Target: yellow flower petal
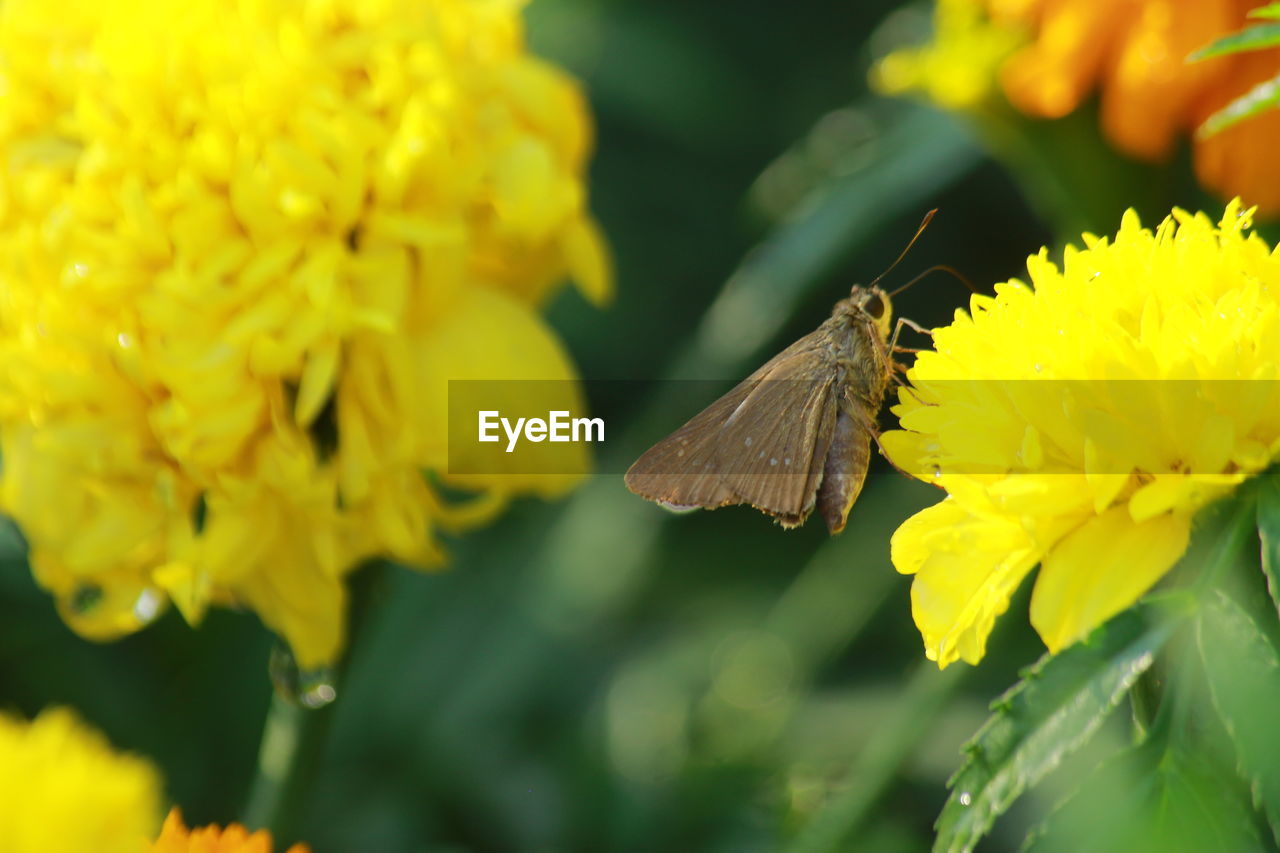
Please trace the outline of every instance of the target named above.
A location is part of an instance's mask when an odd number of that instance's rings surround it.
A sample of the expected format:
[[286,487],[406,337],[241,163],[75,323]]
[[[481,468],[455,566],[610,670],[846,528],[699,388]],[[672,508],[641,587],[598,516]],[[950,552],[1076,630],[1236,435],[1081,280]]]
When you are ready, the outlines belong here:
[[968,109],[980,106],[994,92],[997,66],[1020,42],[1019,35],[1010,29],[990,26],[984,19],[982,5],[978,0],[940,0],[936,5],[935,40],[924,48],[895,51],[874,66],[871,77],[873,87],[890,95],[923,90],[934,102],[951,109]]
[[4,772],[0,774],[0,835],[5,853],[137,853],[159,825],[162,790],[161,778],[151,763],[135,756],[115,752],[101,734],[83,724],[70,710],[54,708],[45,710],[31,723],[0,713],[0,755],[4,756]]
[[1007,609],[1010,597],[1041,555],[1042,550],[1020,526],[997,517],[981,518],[970,515],[953,502],[947,501],[913,515],[894,535],[891,547],[893,559],[900,572],[915,573],[911,594],[913,615],[924,640],[926,656],[943,668],[959,658],[974,664],[983,656],[995,618]]
[[585,297],[596,305],[606,305],[612,296],[614,273],[608,246],[598,226],[591,219],[579,219],[564,232],[564,249],[574,282]]
[[1280,459],[1280,416],[1275,389],[1274,340],[1280,339],[1280,255],[1248,232],[1250,212],[1233,202],[1216,225],[1206,216],[1177,211],[1155,231],[1143,229],[1135,214],[1126,214],[1114,239],[1084,235],[1084,249],[1068,248],[1059,267],[1043,251],[1027,261],[1033,290],[1016,281],[997,286],[995,298],[973,299],[970,313],[934,333],[935,350],[918,357],[894,408],[903,430],[884,435],[891,460],[906,471],[924,472],[948,493],[947,500],[907,521],[894,538],[893,559],[901,571],[914,572],[913,611],[930,655],[941,663],[980,656],[993,613],[1003,609],[1015,578],[1043,558],[1033,597],[1032,620],[1051,650],[1059,650],[1134,601],[1155,583],[1185,550],[1192,515]]
[[[366,559],[384,556],[426,568],[445,561],[437,533],[486,522],[519,493],[557,494],[576,478],[497,468],[475,486],[483,493],[452,507],[426,481],[447,465],[444,387],[456,376],[534,376],[561,380],[576,403],[575,372],[536,310],[569,276],[596,302],[608,297],[612,277],[607,248],[588,211],[585,173],[592,132],[585,99],[570,76],[527,54],[519,3],[422,0],[304,6],[285,0],[246,3],[72,0],[6,5],[0,21],[6,100],[0,151],[12,168],[0,198],[0,455],[0,508],[17,520],[30,544],[33,570],[75,630],[98,639],[144,626],[172,598],[190,621],[217,604],[247,604],[290,642],[306,665],[326,664],[341,649],[343,577]],[[565,470],[585,471],[585,456]]]
[[[448,317],[421,339],[414,361],[422,367],[419,386],[422,405],[419,415],[432,424],[445,421],[450,410],[450,384],[487,382],[494,410],[513,413],[546,413],[558,409],[580,414],[585,411],[579,389],[573,381],[577,376],[563,349],[529,309],[499,292],[477,288],[465,294]],[[529,470],[529,457],[518,451],[506,454],[501,443],[481,445],[476,442],[477,425],[470,420],[452,422],[454,445],[451,453],[449,436],[436,434],[430,448],[431,467],[446,475],[451,483],[470,488],[516,487],[554,496],[575,483],[590,467],[586,444],[526,445],[555,452],[543,473]],[[455,410],[475,411],[475,406],[462,405]]]
[[1135,524],[1125,507],[1116,507],[1094,518],[1058,543],[1047,555],[1036,582],[1031,604],[1031,622],[1052,653],[1075,641],[1134,602],[1149,589],[1176,563],[1188,546],[1190,531],[1190,514],[1170,513]]

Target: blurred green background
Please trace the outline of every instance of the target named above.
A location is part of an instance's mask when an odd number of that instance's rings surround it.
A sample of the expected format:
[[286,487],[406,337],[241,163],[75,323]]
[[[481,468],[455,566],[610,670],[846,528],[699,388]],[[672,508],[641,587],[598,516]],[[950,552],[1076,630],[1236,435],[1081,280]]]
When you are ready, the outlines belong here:
[[[627,493],[619,475],[597,476],[562,503],[520,502],[495,525],[453,542],[451,570],[429,575],[394,569],[374,591],[376,612],[357,648],[297,831],[317,851],[909,851],[926,849],[963,741],[982,723],[988,703],[1043,649],[1026,625],[1026,593],[1016,599],[980,669],[958,665],[942,673],[925,660],[909,611],[909,582],[888,563],[888,538],[900,522],[940,493],[896,475],[880,459],[843,535],[830,540],[818,521],[789,533],[747,508],[674,516]],[[602,312],[566,291],[548,309],[585,378],[652,381],[652,393],[595,402],[610,427],[658,436],[679,425],[657,380],[674,377],[737,379],[827,316],[832,303],[885,268],[933,206],[941,213],[887,286],[940,262],[959,268],[983,290],[1012,275],[1051,236],[1008,177],[959,122],[923,107],[868,95],[866,69],[894,38],[927,27],[928,7],[877,0],[794,3],[663,0],[538,0],[526,11],[533,48],[581,77],[599,124],[591,202],[617,253],[618,298]],[[70,703],[121,747],[153,757],[190,823],[225,822],[243,815],[271,690],[266,666],[273,639],[250,614],[216,611],[194,632],[173,611],[143,633],[110,645],[92,645],[72,635],[28,575],[17,533],[9,530],[0,575],[0,706],[31,715],[50,703]],[[943,324],[968,296],[958,282],[936,275],[899,298],[896,310],[926,325]],[[1053,795],[1051,783],[1002,820],[984,850],[1013,849]]]

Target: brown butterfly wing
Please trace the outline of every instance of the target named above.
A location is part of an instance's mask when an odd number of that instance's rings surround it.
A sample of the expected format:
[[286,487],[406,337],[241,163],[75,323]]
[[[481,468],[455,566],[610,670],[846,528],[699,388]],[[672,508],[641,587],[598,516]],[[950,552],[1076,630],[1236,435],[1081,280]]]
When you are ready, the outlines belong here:
[[635,493],[674,508],[713,508],[745,502],[777,518],[785,527],[800,525],[812,510],[835,420],[838,370],[819,333],[801,339],[639,458],[626,474],[625,483]]
[[833,432],[837,408],[837,369],[832,365],[816,366],[812,359],[783,362],[757,386],[722,429],[719,446],[723,479],[741,500],[777,518],[785,528],[801,524],[813,510]]
[[632,492],[675,509],[715,508],[739,502],[720,476],[715,445],[720,426],[748,395],[758,381],[749,377],[643,454],[625,473],[624,482]]

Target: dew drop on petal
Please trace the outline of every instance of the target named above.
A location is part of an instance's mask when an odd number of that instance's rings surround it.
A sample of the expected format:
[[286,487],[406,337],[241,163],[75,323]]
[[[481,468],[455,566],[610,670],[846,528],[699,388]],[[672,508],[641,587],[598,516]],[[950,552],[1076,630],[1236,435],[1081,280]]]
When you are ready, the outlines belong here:
[[278,694],[287,701],[308,709],[319,709],[333,702],[338,697],[332,668],[322,667],[306,670],[300,669],[292,652],[284,643],[278,643],[272,650],[268,666],[271,679]]
[[317,709],[329,704],[335,700],[337,695],[331,670],[327,667],[314,671],[300,674],[300,681],[299,702],[305,707],[311,709]]
[[143,624],[147,624],[154,620],[159,613],[163,602],[161,596],[151,589],[144,589],[136,599],[132,608],[134,616]]
[[972,798],[970,792],[962,792],[959,796],[958,800],[962,806],[969,806],[972,802]]

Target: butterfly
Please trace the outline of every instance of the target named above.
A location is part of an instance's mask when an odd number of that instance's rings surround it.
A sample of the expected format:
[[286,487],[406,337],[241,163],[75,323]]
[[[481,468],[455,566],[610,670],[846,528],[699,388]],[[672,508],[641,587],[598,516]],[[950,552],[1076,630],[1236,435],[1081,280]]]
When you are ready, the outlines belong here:
[[[634,493],[672,509],[681,510],[748,504],[775,518],[785,529],[800,526],[816,508],[833,536],[844,528],[850,509],[863,488],[870,461],[872,439],[878,437],[877,418],[896,367],[892,356],[902,324],[928,334],[927,330],[901,317],[891,333],[891,295],[875,285],[897,262],[870,285],[853,287],[848,297],[836,303],[829,318],[813,332],[795,342],[636,460],[624,476],[625,485]],[[905,255],[936,211],[930,211],[899,259]]]

